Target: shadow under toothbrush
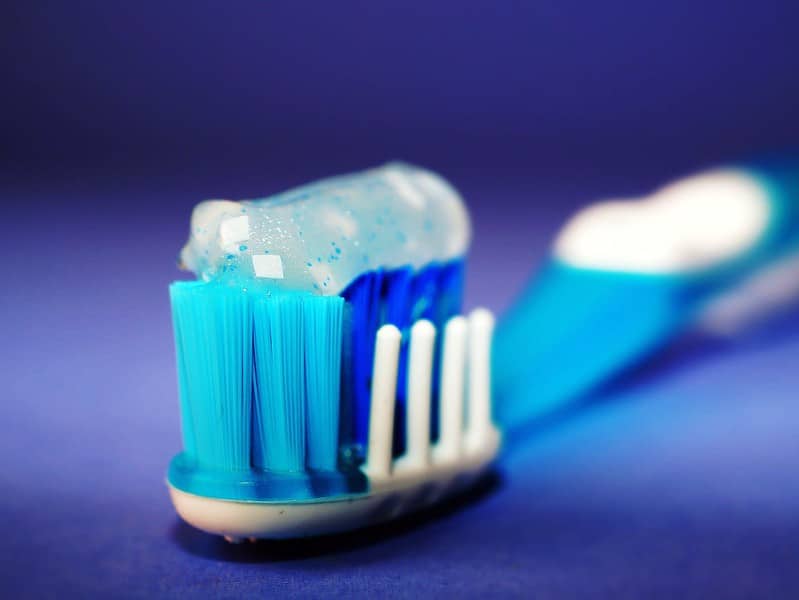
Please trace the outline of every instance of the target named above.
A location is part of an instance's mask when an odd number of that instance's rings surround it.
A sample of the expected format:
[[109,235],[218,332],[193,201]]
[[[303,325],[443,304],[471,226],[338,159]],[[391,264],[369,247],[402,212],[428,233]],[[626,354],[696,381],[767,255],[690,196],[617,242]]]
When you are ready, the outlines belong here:
[[579,416],[626,399],[627,393],[673,373],[723,354],[746,352],[756,348],[776,346],[799,339],[799,304],[792,304],[789,308],[754,327],[736,336],[724,337],[700,331],[687,332],[635,364],[623,370],[570,401],[561,408],[504,433],[503,454],[531,439],[541,432],[549,431]]
[[489,471],[467,490],[431,506],[397,519],[346,533],[314,537],[282,540],[258,540],[254,543],[246,542],[235,544],[228,543],[222,537],[206,533],[190,526],[178,517],[170,531],[170,540],[189,554],[205,558],[230,562],[247,563],[295,561],[337,554],[343,554],[372,546],[410,533],[459,512],[484,500],[503,485],[503,476],[496,468]]

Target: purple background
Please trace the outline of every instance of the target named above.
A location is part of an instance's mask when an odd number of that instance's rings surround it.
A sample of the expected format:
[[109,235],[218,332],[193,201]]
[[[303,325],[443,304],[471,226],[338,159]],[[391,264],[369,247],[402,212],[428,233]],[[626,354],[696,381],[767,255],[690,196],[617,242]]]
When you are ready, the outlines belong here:
[[483,593],[572,597],[791,597],[799,593],[799,479],[798,402],[799,316],[788,317],[756,339],[735,346],[706,340],[680,343],[608,388],[585,407],[537,426],[509,453],[496,477],[475,494],[433,512],[356,534],[323,540],[231,547],[178,522],[163,485],[165,465],[180,443],[167,284],[178,276],[173,260],[186,234],[189,210],[200,198],[264,195],[314,178],[399,158],[437,168],[462,190],[475,218],[466,303],[502,311],[543,256],[557,226],[578,206],[601,196],[639,193],[689,169],[795,145],[799,139],[799,6],[794,2],[578,2],[390,4],[286,4],[28,3],[0,8],[0,197],[3,202],[2,256],[5,283],[0,298],[0,363],[6,381],[0,411],[0,513],[6,523],[0,541],[1,595],[157,596],[350,595],[422,596]]

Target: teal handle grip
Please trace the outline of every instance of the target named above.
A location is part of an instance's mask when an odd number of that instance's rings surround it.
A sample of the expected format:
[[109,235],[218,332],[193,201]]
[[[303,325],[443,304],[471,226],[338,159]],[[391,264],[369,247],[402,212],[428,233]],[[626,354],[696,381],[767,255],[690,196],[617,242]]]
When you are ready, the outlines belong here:
[[785,159],[751,164],[741,168],[757,180],[766,191],[770,207],[770,221],[758,241],[740,255],[700,272],[665,274],[650,274],[581,268],[570,265],[554,257],[535,275],[517,301],[498,323],[493,350],[493,368],[496,421],[506,430],[512,430],[559,409],[659,348],[694,322],[708,303],[740,282],[789,254],[799,253],[799,161]]

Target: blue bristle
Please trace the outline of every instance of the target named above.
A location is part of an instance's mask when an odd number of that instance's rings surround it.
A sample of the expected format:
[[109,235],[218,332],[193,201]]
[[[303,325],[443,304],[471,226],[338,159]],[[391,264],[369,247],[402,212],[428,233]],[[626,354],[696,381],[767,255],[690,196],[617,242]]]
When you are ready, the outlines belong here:
[[187,455],[194,457],[197,451],[196,436],[192,422],[193,418],[192,407],[190,401],[190,390],[189,385],[191,380],[186,363],[187,350],[184,341],[186,336],[184,322],[191,318],[186,314],[189,309],[186,305],[185,294],[181,287],[193,284],[182,283],[172,283],[169,290],[172,312],[174,341],[175,339],[177,372],[181,420],[181,426],[184,450]]
[[321,297],[288,294],[257,298],[253,304],[254,358],[253,465],[270,471],[293,472],[309,469],[330,471],[336,468],[338,444],[343,299],[338,297]]
[[437,286],[439,291],[438,300],[435,304],[436,313],[434,321],[437,325],[439,329],[453,316],[460,314],[462,307],[465,265],[463,260],[456,260],[442,266],[439,272]]
[[380,296],[384,271],[373,271],[360,276],[348,286],[342,295],[347,300],[346,327],[347,335],[345,339],[346,350],[344,355],[342,392],[344,399],[342,406],[341,438],[364,447],[368,434],[368,405],[370,398],[372,363],[374,352],[375,334],[381,323],[381,305]]
[[303,301],[303,314],[305,338],[305,374],[307,434],[306,440],[307,464],[309,468],[319,470],[335,470],[337,461],[339,425],[343,312],[344,300],[339,297],[308,297]]
[[[418,319],[430,319],[439,331],[449,318],[459,313],[461,305],[464,265],[463,259],[441,264],[434,263],[417,272],[410,267],[388,270],[377,270],[362,274],[345,289],[342,295],[348,302],[351,321],[345,329],[348,334],[343,387],[344,405],[348,409],[341,417],[346,420],[341,427],[343,443],[362,450],[367,442],[372,363],[374,352],[374,339],[378,328],[385,323],[395,324],[404,333],[398,373],[397,402],[395,409],[394,455],[404,452],[405,430],[405,385],[408,335],[410,326]],[[432,414],[433,438],[437,427],[438,416],[436,398],[439,344],[434,365]]]
[[247,470],[250,466],[251,376],[252,353],[251,332],[252,328],[250,304],[247,294],[231,288],[193,283],[180,282],[170,285],[170,291],[173,310],[185,451],[200,465],[228,470]]
[[254,339],[254,440],[252,456],[254,465],[264,469],[283,472],[302,471],[305,467],[306,412],[304,370],[305,337],[303,329],[302,308],[302,296],[286,295],[259,299],[254,302],[253,309]]
[[339,419],[343,298],[338,297],[318,297],[295,294],[260,296],[233,287],[195,282],[177,282],[170,287],[174,321],[185,453],[202,466],[238,470],[254,468],[283,472],[298,472],[306,469],[331,471],[336,469]]
[[412,315],[414,314],[417,303],[416,292],[418,279],[423,273],[414,273],[410,268],[391,272],[384,278],[381,301],[384,306],[384,323],[390,323],[398,327],[402,335],[397,374],[397,398],[394,415],[393,441],[393,455],[398,456],[405,452],[406,390],[408,348],[410,333],[410,327],[413,323]]
[[[436,283],[437,292],[435,301],[432,306],[430,319],[435,325],[438,332],[442,334],[448,320],[461,313],[462,307],[465,266],[464,261],[453,261],[442,266],[437,274]],[[433,384],[432,405],[433,409],[431,423],[433,440],[438,440],[439,430],[438,394],[442,352],[443,350],[442,337],[439,335],[436,350],[434,357],[432,378]]]
[[417,275],[409,268],[386,272],[382,280],[381,298],[382,310],[381,322],[394,324],[401,329],[407,325],[413,308],[414,296],[414,287]]

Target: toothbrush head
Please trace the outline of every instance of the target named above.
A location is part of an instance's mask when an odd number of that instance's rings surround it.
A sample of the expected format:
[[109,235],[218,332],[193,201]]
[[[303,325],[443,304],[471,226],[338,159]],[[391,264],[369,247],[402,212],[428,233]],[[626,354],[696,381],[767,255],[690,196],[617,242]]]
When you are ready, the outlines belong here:
[[[171,469],[168,484],[171,497],[178,514],[190,524],[209,533],[221,535],[231,542],[264,538],[293,538],[344,532],[398,517],[437,502],[468,487],[484,473],[497,455],[501,437],[491,417],[490,350],[495,318],[486,309],[476,309],[468,317],[454,316],[444,326],[438,389],[433,390],[436,328],[429,320],[419,320],[410,328],[405,425],[405,453],[395,459],[392,452],[402,333],[392,324],[383,325],[376,334],[372,377],[368,443],[365,463],[358,470],[366,485],[361,489],[344,489],[301,498],[295,496],[239,499],[216,497],[193,493],[179,484],[175,469]],[[440,435],[435,443],[431,443],[431,415],[434,390],[440,417]]]
[[336,177],[264,199],[236,202],[215,200],[199,204],[192,215],[189,239],[181,254],[181,262],[199,278],[197,282],[177,282],[170,287],[177,354],[184,450],[169,465],[168,482],[178,513],[201,529],[233,538],[302,536],[341,531],[392,517],[436,500],[468,483],[495,456],[500,438],[491,422],[489,356],[493,319],[487,311],[476,311],[467,319],[459,317],[470,228],[468,214],[459,194],[439,175],[410,165],[393,164],[356,174]]

